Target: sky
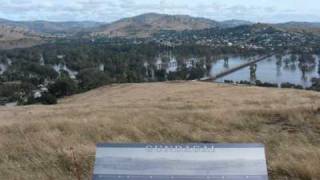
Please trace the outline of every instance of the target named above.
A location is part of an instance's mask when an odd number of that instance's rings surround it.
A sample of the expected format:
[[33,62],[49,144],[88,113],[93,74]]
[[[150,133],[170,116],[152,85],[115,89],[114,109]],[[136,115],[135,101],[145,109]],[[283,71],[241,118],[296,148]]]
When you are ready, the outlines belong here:
[[85,20],[104,22],[111,22],[123,18],[151,12],[170,14],[184,14],[199,17],[204,17],[220,21],[232,19],[236,19],[247,20],[255,22],[270,22],[274,23],[292,21],[306,21],[313,22],[320,21],[320,0],[1,0],[0,5],[0,18],[15,20],[39,20],[62,21],[87,21]]

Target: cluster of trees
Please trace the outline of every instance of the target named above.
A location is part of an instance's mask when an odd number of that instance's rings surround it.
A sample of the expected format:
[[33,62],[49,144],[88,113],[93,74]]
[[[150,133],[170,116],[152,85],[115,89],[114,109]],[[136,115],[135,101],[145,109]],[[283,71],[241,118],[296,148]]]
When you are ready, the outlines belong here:
[[[78,92],[79,91],[77,82],[69,77],[70,76],[61,75],[56,79],[48,84],[47,87],[43,86],[40,89],[37,87],[30,88],[27,92],[25,89],[21,89],[19,94],[14,100],[15,102],[16,100],[19,105],[26,105],[38,103],[47,104],[56,104],[57,102],[57,98],[61,98],[62,97],[71,95]],[[36,96],[35,94],[36,92],[40,93],[40,96]],[[24,82],[24,84],[33,84],[26,82]],[[34,90],[37,89],[36,91]]]
[[[54,44],[48,44],[30,48],[0,51],[0,62],[6,62],[10,59],[10,65],[4,73],[0,75],[0,82],[4,83],[9,82],[19,82],[19,87],[13,87],[4,84],[0,85],[0,97],[5,98],[9,101],[17,101],[21,104],[43,103],[47,104],[56,102],[53,97],[58,98],[76,93],[86,91],[104,85],[112,83],[135,83],[149,81],[184,80],[188,80],[201,78],[207,72],[201,65],[188,69],[180,66],[177,72],[167,73],[165,69],[156,71],[154,66],[155,58],[158,54],[166,54],[169,50],[179,59],[196,55],[209,58],[223,51],[207,47],[186,45],[174,48],[170,48],[151,43],[149,44],[121,44],[112,44],[100,42],[94,43],[70,42],[59,42]],[[33,97],[34,91],[39,89],[39,85],[45,85],[49,92],[42,92],[42,97]],[[154,78],[146,77],[146,72],[151,70],[144,67],[145,62],[149,63],[154,70]],[[54,68],[61,65],[77,73],[75,78],[71,78],[69,70],[59,68],[59,72]]]
[[[179,67],[177,72],[173,72],[167,73],[165,69],[157,70],[154,66],[156,56],[160,54],[165,54],[169,51],[176,56],[177,60],[199,55],[207,60],[212,60],[212,57],[216,57],[227,54],[237,54],[247,56],[267,53],[261,50],[253,51],[247,51],[244,49],[237,49],[233,47],[214,47],[188,44],[175,47],[162,46],[155,43],[146,43],[138,44],[106,42],[102,41],[92,42],[70,41],[71,42],[60,41],[62,42],[53,43],[30,48],[22,49],[6,50],[0,51],[0,63],[10,63],[4,73],[0,75],[0,100],[5,99],[8,101],[18,101],[22,104],[28,104],[38,102],[47,104],[57,102],[54,99],[80,92],[86,91],[100,86],[112,83],[135,83],[149,81],[186,80],[199,79],[205,75],[210,67],[204,68],[204,65],[210,66],[210,61],[205,64],[198,64],[191,68]],[[39,85],[45,85],[48,90],[42,93],[41,98],[37,97],[33,97],[34,91],[39,89]],[[308,62],[311,58],[307,54],[299,59],[300,62]],[[69,69],[62,68],[57,71],[56,67],[61,65]],[[72,78],[70,70],[75,72],[75,78]],[[148,69],[143,65],[147,62],[150,66]],[[20,82],[14,85],[6,82]],[[153,74],[152,78],[145,75],[148,74]],[[297,57],[292,57],[296,61]]]
[[176,72],[169,72],[167,75],[166,72],[163,70],[157,71],[157,75],[158,81],[162,81],[169,80],[169,81],[176,80],[194,80],[199,79],[203,77],[208,73],[206,69],[199,65],[196,65],[198,66],[189,69],[184,67],[180,69]]
[[29,105],[33,104],[40,103],[47,105],[57,104],[57,97],[56,97],[53,95],[49,93],[43,93],[41,97],[37,98],[33,97],[32,95],[30,96],[25,97],[27,98],[22,98],[18,99],[18,105]]
[[16,92],[20,92],[23,89],[21,85],[15,84],[8,84],[0,83],[0,105],[4,105],[6,102],[10,102],[17,101],[19,97],[19,94]]

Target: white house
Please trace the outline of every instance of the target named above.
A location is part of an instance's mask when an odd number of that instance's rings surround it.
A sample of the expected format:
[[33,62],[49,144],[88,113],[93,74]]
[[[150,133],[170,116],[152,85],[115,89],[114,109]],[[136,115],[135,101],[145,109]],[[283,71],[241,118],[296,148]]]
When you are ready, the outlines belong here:
[[42,94],[40,90],[34,90],[33,93],[33,98],[36,99],[43,97],[42,96]]
[[41,92],[48,92],[48,89],[45,85],[41,84],[37,87],[39,88]]
[[41,98],[43,94],[48,92],[48,88],[46,87],[42,84],[39,85],[37,90],[33,90],[33,97],[36,99]]

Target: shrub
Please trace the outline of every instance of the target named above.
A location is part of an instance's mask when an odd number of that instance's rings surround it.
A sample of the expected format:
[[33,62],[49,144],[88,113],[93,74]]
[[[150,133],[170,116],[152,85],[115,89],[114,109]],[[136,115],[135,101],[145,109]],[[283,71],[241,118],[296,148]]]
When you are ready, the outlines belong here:
[[111,79],[108,73],[99,71],[95,69],[88,69],[80,71],[77,77],[79,81],[79,85],[82,90],[88,90],[96,88],[100,86],[105,85],[111,83]]
[[319,91],[320,91],[320,78],[312,78],[312,85],[310,89],[312,90]]
[[300,85],[296,85],[291,83],[285,82],[287,83],[282,83],[281,86],[281,88],[291,88],[298,89],[302,89],[304,88]]
[[54,95],[58,98],[71,95],[75,93],[77,90],[77,84],[71,79],[67,77],[63,77],[65,78],[60,78],[56,80],[53,84],[49,85],[48,89],[50,93]]
[[231,80],[224,80],[224,83],[231,84],[235,83]]
[[48,105],[57,104],[57,98],[53,95],[49,93],[46,93],[45,95],[44,93],[40,99],[40,101],[43,105],[44,104]]
[[278,85],[273,83],[263,82],[259,81],[261,80],[257,80],[255,81],[256,85],[256,86],[265,87],[278,87]]

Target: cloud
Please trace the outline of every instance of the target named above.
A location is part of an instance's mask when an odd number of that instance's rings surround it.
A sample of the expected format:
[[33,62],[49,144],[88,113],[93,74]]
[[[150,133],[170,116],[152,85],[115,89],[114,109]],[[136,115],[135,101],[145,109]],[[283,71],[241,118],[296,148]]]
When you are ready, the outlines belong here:
[[[301,0],[295,0],[293,4],[291,0],[274,1],[276,0],[267,0],[255,1],[245,0],[240,2],[237,0],[151,0],[67,0],[1,0],[0,9],[0,18],[5,18],[17,20],[52,20],[56,21],[77,20],[87,20],[104,21],[108,22],[117,20],[121,18],[127,17],[149,12],[153,12],[173,14],[186,14],[194,16],[202,16],[216,20],[237,19],[241,19],[255,21],[293,20],[296,18],[300,20],[304,18],[309,20],[320,16],[320,9],[318,0],[308,0],[308,2]],[[315,3],[311,7],[310,3]]]

